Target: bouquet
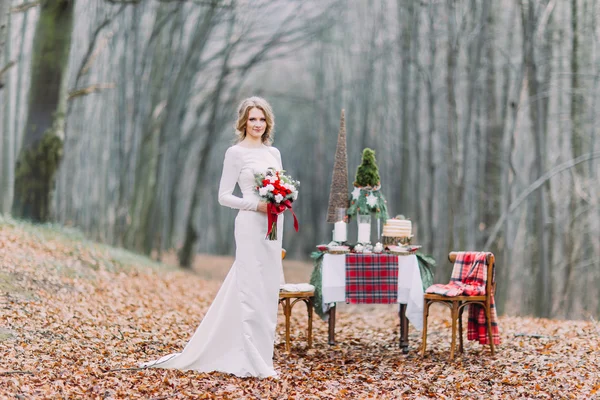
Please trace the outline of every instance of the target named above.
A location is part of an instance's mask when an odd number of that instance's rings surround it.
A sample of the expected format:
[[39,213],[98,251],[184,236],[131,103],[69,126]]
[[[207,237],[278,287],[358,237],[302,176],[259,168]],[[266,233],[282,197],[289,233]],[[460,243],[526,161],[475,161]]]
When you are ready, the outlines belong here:
[[270,168],[264,173],[259,173],[255,174],[256,190],[261,198],[267,202],[268,229],[266,238],[270,240],[277,240],[277,223],[278,215],[282,213],[287,209],[291,211],[294,218],[294,228],[298,232],[298,222],[292,208],[292,202],[295,201],[298,195],[298,189],[300,182],[294,180],[282,170],[280,171]]

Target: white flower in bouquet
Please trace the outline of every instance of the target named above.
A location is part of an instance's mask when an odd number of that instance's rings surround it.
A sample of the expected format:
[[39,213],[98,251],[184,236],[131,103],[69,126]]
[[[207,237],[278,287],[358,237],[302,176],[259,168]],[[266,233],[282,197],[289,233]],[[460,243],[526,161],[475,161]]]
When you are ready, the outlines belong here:
[[284,196],[280,194],[278,194],[274,196],[275,201],[276,203],[280,203],[284,198]]
[[258,191],[260,196],[263,197],[267,196],[268,192],[269,194],[269,189],[266,187],[261,187],[263,188],[259,188]]

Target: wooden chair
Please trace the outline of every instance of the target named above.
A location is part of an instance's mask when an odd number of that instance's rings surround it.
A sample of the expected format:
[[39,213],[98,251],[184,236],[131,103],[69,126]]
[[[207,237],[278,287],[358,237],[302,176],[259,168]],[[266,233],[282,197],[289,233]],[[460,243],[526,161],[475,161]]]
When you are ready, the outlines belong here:
[[[493,277],[495,258],[492,253],[488,253],[487,258],[488,265],[487,272],[486,295],[480,296],[458,296],[450,297],[436,294],[424,293],[424,309],[422,347],[422,356],[425,356],[427,335],[427,320],[429,312],[429,307],[434,303],[441,303],[449,307],[451,311],[452,325],[452,338],[450,354],[450,359],[453,359],[456,345],[456,329],[458,321],[459,339],[459,351],[463,353],[462,315],[465,307],[471,304],[479,304],[484,308],[486,317],[487,325],[488,338],[492,355],[496,354],[492,335],[491,314],[491,300],[496,288],[496,283]],[[457,256],[457,252],[451,252],[448,258],[453,265]]]
[[[290,321],[292,309],[296,303],[303,302],[307,305],[308,321],[308,327],[307,340],[308,348],[312,348],[312,328],[313,308],[314,290],[310,291],[280,291],[279,296],[279,302],[282,306],[285,319],[285,346],[286,352],[290,352],[291,347],[290,332]],[[282,249],[282,259],[284,259],[286,255],[285,249]]]

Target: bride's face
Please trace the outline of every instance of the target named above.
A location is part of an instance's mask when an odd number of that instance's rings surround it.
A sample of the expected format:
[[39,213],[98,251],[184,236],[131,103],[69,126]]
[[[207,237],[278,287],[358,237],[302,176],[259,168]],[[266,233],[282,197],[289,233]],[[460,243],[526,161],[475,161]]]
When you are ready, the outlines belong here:
[[265,131],[267,126],[266,119],[264,112],[260,109],[256,108],[252,108],[249,112],[248,118],[246,126],[246,137],[250,138],[254,140],[260,140]]

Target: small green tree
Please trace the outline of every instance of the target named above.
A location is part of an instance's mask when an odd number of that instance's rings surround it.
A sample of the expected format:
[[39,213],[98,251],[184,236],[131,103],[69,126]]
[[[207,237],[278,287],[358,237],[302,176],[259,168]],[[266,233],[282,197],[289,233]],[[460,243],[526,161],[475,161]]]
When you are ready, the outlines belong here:
[[374,150],[366,147],[363,151],[361,163],[357,169],[355,181],[353,186],[360,187],[370,187],[374,188],[380,185],[380,178],[377,164],[376,163],[375,154]]
[[366,147],[363,151],[361,163],[357,169],[356,175],[354,183],[355,188],[350,195],[350,206],[347,213],[350,217],[360,214],[364,215],[374,213],[376,218],[385,222],[388,218],[386,202],[385,198],[380,190],[380,178],[374,150]]

